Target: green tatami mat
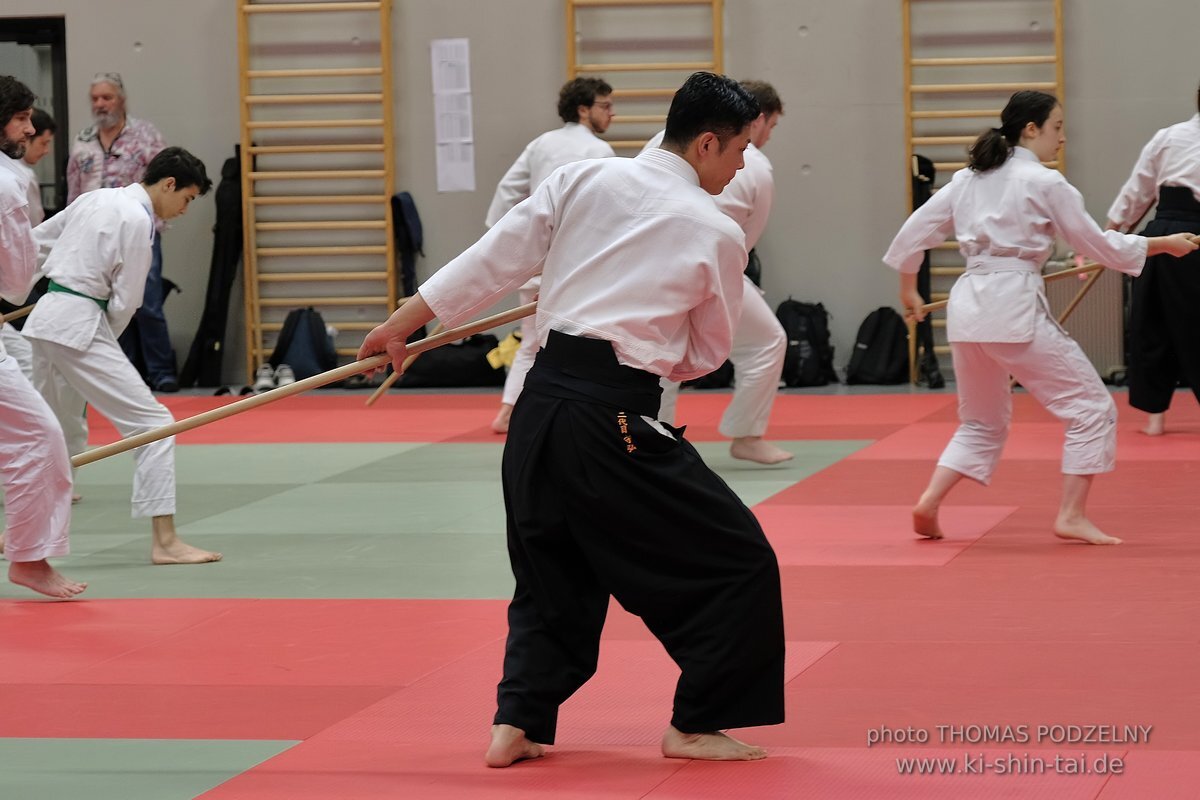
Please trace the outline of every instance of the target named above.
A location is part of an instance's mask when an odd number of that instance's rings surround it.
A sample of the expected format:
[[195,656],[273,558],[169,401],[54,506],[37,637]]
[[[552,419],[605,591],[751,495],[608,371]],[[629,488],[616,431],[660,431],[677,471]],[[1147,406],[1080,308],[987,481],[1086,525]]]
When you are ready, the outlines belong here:
[[277,741],[250,741],[103,739],[0,739],[0,797],[9,800],[190,800],[293,746],[297,742]]

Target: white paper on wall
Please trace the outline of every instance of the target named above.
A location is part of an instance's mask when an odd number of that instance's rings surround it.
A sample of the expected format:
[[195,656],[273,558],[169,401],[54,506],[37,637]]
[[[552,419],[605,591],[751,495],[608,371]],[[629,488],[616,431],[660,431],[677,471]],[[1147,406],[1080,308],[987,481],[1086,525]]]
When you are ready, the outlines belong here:
[[431,45],[432,74],[435,126],[435,154],[437,170],[437,187],[439,192],[475,191],[475,178],[472,110],[469,62],[469,40],[465,38],[432,40]]

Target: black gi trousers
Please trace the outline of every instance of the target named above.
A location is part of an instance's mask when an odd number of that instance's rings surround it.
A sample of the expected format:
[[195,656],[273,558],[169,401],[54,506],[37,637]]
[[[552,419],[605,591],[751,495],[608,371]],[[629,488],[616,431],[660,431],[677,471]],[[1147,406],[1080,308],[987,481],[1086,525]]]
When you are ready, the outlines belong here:
[[[1132,406],[1148,413],[1161,413],[1168,409],[1176,386],[1182,378],[1200,401],[1200,250],[1180,259],[1166,254],[1149,257],[1140,276],[1132,280],[1131,335],[1129,362],[1129,398]],[[1200,231],[1200,204],[1188,188],[1162,186],[1155,219],[1140,233],[1148,237]]]
[[686,734],[783,722],[784,637],[779,572],[775,555],[753,514],[682,437],[682,430],[663,426],[669,437],[642,418],[657,415],[660,392],[656,375],[617,364],[610,342],[552,333],[530,371],[511,418],[502,469],[510,556],[517,587],[508,612],[509,630],[495,721],[521,728],[532,742],[554,742],[559,705],[593,675],[610,595],[643,620],[681,669],[671,723]]

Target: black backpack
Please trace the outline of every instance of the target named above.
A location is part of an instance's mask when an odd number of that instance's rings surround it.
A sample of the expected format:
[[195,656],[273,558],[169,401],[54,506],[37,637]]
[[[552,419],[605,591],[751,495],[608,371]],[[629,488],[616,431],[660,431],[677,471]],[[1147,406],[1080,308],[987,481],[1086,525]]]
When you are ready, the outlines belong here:
[[811,304],[793,300],[789,297],[779,305],[776,314],[786,334],[787,342],[782,378],[789,387],[800,386],[822,386],[831,382],[838,383],[838,377],[833,365],[834,349],[830,342],[828,321],[830,317],[821,303]]
[[302,379],[334,369],[337,365],[337,353],[332,339],[327,333],[325,323],[320,313],[312,307],[294,309],[288,313],[269,361],[273,368],[285,363],[293,369],[296,379]]
[[497,337],[491,334],[476,334],[465,339],[425,352],[415,359],[396,384],[401,388],[497,386],[502,386],[505,381],[505,369],[493,367],[486,356],[499,345]]
[[881,307],[869,313],[858,331],[853,353],[847,368],[846,379],[847,384],[898,384],[908,381],[908,330],[901,316],[892,307]]

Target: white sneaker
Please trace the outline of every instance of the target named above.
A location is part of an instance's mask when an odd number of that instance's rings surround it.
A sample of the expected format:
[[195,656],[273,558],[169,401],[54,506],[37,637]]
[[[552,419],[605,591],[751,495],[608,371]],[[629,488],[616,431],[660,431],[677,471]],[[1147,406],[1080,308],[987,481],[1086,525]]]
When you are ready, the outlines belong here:
[[288,364],[280,364],[275,371],[274,376],[275,386],[280,387],[286,386],[296,382],[296,378],[293,370]]
[[255,380],[252,386],[254,393],[264,392],[276,388],[276,379],[275,372],[269,363],[264,363],[257,369]]

